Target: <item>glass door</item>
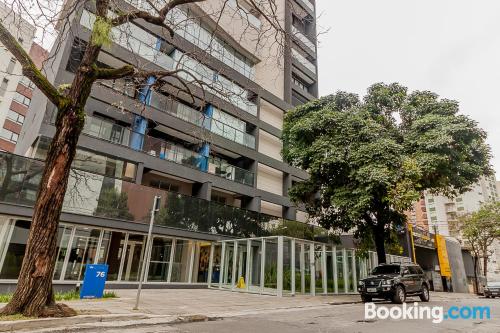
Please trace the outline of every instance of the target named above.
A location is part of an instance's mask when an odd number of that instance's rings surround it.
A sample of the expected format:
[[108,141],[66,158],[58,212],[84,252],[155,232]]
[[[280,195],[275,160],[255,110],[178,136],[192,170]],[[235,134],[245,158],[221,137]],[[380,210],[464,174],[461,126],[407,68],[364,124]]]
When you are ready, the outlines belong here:
[[71,249],[66,260],[66,267],[64,275],[64,279],[69,280],[82,280],[84,275],[85,268],[87,264],[93,264],[97,252],[97,248],[101,232],[101,229],[94,229],[77,227],[73,236],[71,245]]
[[144,247],[145,237],[146,236],[140,235],[129,234],[125,252],[125,256],[123,264],[123,268],[121,278],[122,281],[138,281],[142,264]]

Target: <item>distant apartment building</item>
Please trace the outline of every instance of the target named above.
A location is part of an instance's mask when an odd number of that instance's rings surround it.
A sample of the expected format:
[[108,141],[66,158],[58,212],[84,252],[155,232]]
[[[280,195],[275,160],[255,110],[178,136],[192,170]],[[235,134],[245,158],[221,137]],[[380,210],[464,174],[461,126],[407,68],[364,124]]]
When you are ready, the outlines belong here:
[[406,212],[407,217],[407,221],[413,225],[414,227],[418,227],[424,230],[429,231],[429,227],[428,214],[425,201],[425,198],[421,198],[416,202],[413,205],[412,209]]
[[[425,194],[425,201],[429,217],[429,223],[430,231],[446,236],[454,237],[460,240],[460,234],[453,227],[453,223],[461,215],[472,213],[478,210],[484,202],[500,201],[499,193],[497,189],[497,182],[494,175],[489,177],[482,177],[479,182],[474,185],[471,190],[454,198],[450,198],[440,195]],[[489,261],[488,272],[488,279],[500,281],[500,242],[496,241],[491,248],[492,254]]]
[[[16,59],[3,45],[0,49],[0,151],[6,151],[13,152],[19,137],[20,131],[28,109],[33,88],[31,83],[23,77],[20,63]],[[35,33],[35,27],[30,24],[19,15],[15,14],[12,9],[2,2],[0,2],[0,16],[4,21],[2,22],[15,38],[22,47],[36,57],[38,53],[35,49],[38,45],[33,44],[33,40]]]

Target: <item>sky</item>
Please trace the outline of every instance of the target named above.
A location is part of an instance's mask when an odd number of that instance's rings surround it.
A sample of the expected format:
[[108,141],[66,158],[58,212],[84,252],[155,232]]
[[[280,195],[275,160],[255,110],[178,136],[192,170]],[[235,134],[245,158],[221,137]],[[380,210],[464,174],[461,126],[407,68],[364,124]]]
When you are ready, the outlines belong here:
[[319,89],[321,97],[340,90],[364,95],[367,87],[376,82],[399,82],[412,90],[430,90],[445,98],[458,100],[462,113],[479,122],[479,126],[486,130],[493,155],[492,165],[500,178],[500,112],[495,96],[500,96],[500,1],[494,0],[316,0],[317,6],[319,41],[318,53],[319,63]]

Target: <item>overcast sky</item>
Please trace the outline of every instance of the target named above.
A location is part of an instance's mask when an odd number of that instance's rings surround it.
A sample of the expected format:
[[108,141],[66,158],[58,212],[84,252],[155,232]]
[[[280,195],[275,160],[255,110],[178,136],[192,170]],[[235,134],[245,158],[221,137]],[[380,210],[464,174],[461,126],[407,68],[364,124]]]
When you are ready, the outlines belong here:
[[460,101],[461,112],[475,119],[488,133],[488,140],[494,155],[493,166],[500,176],[500,109],[497,105],[500,87],[500,0],[316,0],[319,30],[331,29],[327,34],[320,36],[319,57],[319,73],[320,95],[326,95],[341,90],[363,95],[370,84],[377,82],[398,82],[413,90],[431,90],[444,97]]

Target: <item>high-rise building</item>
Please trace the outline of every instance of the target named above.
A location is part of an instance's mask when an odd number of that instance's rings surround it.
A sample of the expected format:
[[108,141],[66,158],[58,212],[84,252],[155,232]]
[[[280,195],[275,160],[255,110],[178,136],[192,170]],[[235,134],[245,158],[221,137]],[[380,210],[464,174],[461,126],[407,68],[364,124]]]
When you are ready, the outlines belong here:
[[[33,91],[33,84],[22,75],[21,65],[16,59],[5,47],[0,47],[0,151],[6,151],[13,152],[15,148],[31,99]],[[2,22],[6,27],[17,40],[20,45],[27,51],[34,60],[36,64],[40,68],[43,61],[46,58],[47,52],[37,44],[33,42],[35,31],[35,27],[22,18],[20,15],[16,15],[6,4],[0,1],[0,15]]]
[[[265,234],[278,221],[306,222],[307,214],[291,202],[287,193],[292,184],[308,179],[307,173],[283,162],[281,155],[283,117],[287,110],[318,96],[315,7],[311,0],[277,0],[276,14],[288,35],[282,44],[274,37],[254,33],[266,30],[267,20],[249,6],[246,1],[229,1],[218,21],[208,13],[219,12],[222,1],[211,0],[177,7],[168,17],[175,31],[173,38],[158,26],[139,20],[112,29],[113,43],[104,47],[99,57],[99,65],[116,68],[127,63],[154,70],[181,68],[190,73],[179,75],[184,79],[194,78],[205,83],[204,92],[193,84],[191,93],[182,92],[177,80],[139,82],[122,79],[95,83],[87,103],[85,127],[80,138],[61,218],[55,281],[81,281],[84,264],[102,262],[109,263],[109,281],[137,281],[145,247],[148,216],[155,195],[161,195],[161,210],[157,213],[151,257],[148,268],[147,281],[191,283],[207,282],[208,261],[233,260],[232,254],[221,254],[221,249],[213,242],[227,236],[242,237]],[[56,110],[39,91],[34,94],[15,152],[28,158],[9,155],[19,175],[9,183],[0,199],[0,218],[2,234],[0,241],[0,279],[14,279],[21,260],[31,212],[46,151],[55,131]],[[64,88],[73,78],[87,43],[95,16],[89,2],[70,15],[69,24],[59,27],[60,33],[49,56],[48,78],[57,87]],[[149,1],[115,1],[122,9],[129,10],[138,7],[149,10]],[[20,204],[25,208],[14,210],[11,206]]]

